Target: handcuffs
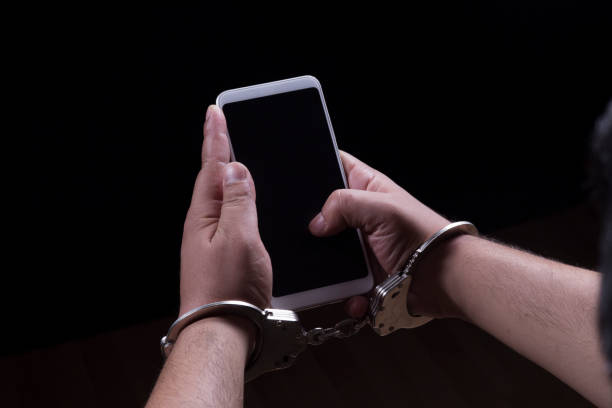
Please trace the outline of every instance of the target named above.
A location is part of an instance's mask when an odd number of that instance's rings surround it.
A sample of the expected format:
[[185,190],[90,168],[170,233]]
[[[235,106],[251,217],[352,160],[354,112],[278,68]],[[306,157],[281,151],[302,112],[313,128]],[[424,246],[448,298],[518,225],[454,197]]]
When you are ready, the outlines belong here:
[[224,315],[235,315],[242,316],[252,321],[257,329],[256,344],[247,362],[244,381],[248,382],[267,372],[286,368],[292,365],[299,354],[305,350],[308,345],[318,345],[330,338],[344,338],[352,336],[368,323],[378,335],[385,336],[401,328],[415,328],[431,321],[432,317],[412,315],[407,309],[407,299],[413,276],[412,271],[426,250],[442,240],[461,234],[478,235],[476,227],[471,222],[463,221],[450,224],[436,232],[413,253],[403,269],[391,275],[375,288],[370,299],[368,312],[363,319],[345,319],[331,328],[315,328],[308,331],[304,330],[296,313],[290,310],[276,309],[261,309],[249,303],[235,300],[224,301],[207,304],[194,309],[182,315],[171,325],[167,334],[161,340],[161,348],[164,359],[168,356],[182,329],[191,323],[206,317]]

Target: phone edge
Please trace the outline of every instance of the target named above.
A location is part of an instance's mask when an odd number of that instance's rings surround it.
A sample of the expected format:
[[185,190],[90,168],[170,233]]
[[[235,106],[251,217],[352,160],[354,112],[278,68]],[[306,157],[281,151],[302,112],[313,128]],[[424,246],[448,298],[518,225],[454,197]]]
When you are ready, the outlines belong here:
[[[315,77],[310,74],[301,76],[225,90],[218,94],[214,102],[222,111],[225,104],[241,100],[246,100],[313,87],[317,89],[324,111],[330,134],[336,155],[337,162],[341,172],[344,188],[349,188],[348,183],[344,169],[331,120],[320,81]],[[291,296],[301,298],[307,298],[311,294],[324,288],[331,291],[335,285],[343,285],[349,282],[355,282],[359,284],[365,281],[364,286],[368,288],[365,293],[371,291],[374,286],[374,276],[372,267],[363,235],[361,229],[356,229],[365,261],[368,273],[365,277],[320,288],[312,289],[284,296],[271,298],[272,306],[278,308],[285,307],[297,311],[301,311],[339,302],[353,295],[345,296],[313,304],[295,307],[292,303],[303,303],[301,302],[283,302],[283,298]],[[277,89],[288,83],[296,82],[296,86],[298,81],[303,82],[311,86],[300,86],[293,89],[280,91]],[[236,161],[230,135],[228,133],[228,139],[230,150],[230,157],[231,161]],[[245,93],[250,94],[249,98],[234,99],[230,97],[235,94],[244,94]],[[259,92],[263,88],[267,88],[265,92]],[[225,101],[228,96],[230,100]]]

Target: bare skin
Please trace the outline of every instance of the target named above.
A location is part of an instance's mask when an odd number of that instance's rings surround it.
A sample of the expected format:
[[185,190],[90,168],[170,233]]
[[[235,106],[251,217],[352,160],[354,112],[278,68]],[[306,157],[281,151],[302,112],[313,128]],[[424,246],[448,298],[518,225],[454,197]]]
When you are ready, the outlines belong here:
[[[255,203],[255,189],[252,178],[245,166],[239,163],[229,163],[230,155],[225,118],[218,107],[212,105],[207,112],[202,153],[202,168],[196,180],[191,204],[186,217],[181,252],[181,314],[201,305],[217,301],[233,299],[244,300],[265,309],[269,304],[271,295],[272,271],[270,259],[259,236]],[[204,319],[190,325],[181,332],[170,356],[166,362],[146,407],[243,407],[244,369],[254,334],[252,323],[237,317],[216,317]]]
[[[417,268],[408,307],[414,313],[443,318],[451,317],[464,319],[480,327],[555,375],[599,406],[612,406],[612,395],[598,341],[596,326],[596,307],[600,284],[599,273],[558,263],[479,238],[462,236],[444,243],[425,256]],[[204,129],[203,168],[196,181],[192,203],[186,219],[181,258],[181,314],[199,305],[219,300],[240,299],[265,307],[270,303],[272,270],[269,257],[259,237],[255,206],[255,188],[247,169],[239,163],[229,164],[229,147],[224,116],[218,108],[211,106]],[[399,269],[418,245],[450,222],[420,202],[384,175],[344,152],[340,152],[350,188],[335,191],[308,226],[315,236],[333,235],[346,228],[361,228],[377,262],[375,266],[379,280]],[[147,406],[219,406],[242,407],[244,368],[253,334],[251,324],[239,318],[206,318],[184,330],[164,367]],[[367,307],[366,297],[354,297],[347,302],[347,310],[351,316],[363,316]]]
[[[598,339],[596,313],[601,277],[599,273],[558,263],[482,239],[469,236],[460,236],[438,247],[424,257],[416,272],[407,307],[412,313],[443,318],[460,318],[475,324],[559,378],[598,406],[612,406],[612,393]],[[419,244],[449,221],[429,209],[381,173],[343,152],[342,160],[348,176],[350,189],[334,191],[310,225],[311,232],[318,236],[332,235],[347,227],[362,228],[384,274],[389,274],[401,268]],[[363,316],[367,308],[367,298],[355,297],[348,301],[348,313],[355,317]]]

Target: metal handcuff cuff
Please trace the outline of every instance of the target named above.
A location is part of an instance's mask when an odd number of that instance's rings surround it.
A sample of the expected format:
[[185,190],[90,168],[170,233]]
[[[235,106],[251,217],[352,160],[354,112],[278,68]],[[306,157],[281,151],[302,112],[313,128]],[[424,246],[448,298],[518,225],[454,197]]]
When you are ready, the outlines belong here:
[[297,314],[291,310],[273,309],[261,309],[249,303],[235,300],[224,301],[207,304],[194,309],[182,315],[171,325],[167,334],[160,340],[163,357],[168,356],[181,330],[191,323],[206,317],[224,315],[235,315],[242,316],[252,321],[257,329],[257,339],[246,366],[245,381],[250,381],[267,372],[286,368],[292,365],[299,354],[309,345],[318,345],[331,338],[346,338],[355,334],[368,323],[378,335],[385,336],[401,328],[414,328],[431,321],[431,317],[411,315],[407,307],[407,298],[413,277],[412,271],[426,250],[443,239],[462,234],[479,235],[476,227],[470,222],[462,221],[449,224],[434,234],[415,251],[403,269],[391,275],[375,288],[370,299],[368,313],[362,320],[346,319],[330,328],[316,328],[306,331],[301,325]]

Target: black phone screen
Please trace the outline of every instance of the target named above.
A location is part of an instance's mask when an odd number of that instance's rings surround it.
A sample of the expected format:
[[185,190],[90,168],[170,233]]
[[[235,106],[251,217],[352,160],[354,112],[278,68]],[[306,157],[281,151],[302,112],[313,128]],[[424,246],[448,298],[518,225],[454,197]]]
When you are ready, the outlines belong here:
[[308,229],[309,222],[320,210],[330,194],[336,189],[345,188],[320,95],[315,87],[295,91],[225,104],[223,108],[235,157],[249,168],[255,183],[259,228],[262,240],[271,257],[273,269],[273,296],[277,297],[366,277],[368,272],[367,266],[356,229],[348,229],[335,236],[322,238],[313,236]]

